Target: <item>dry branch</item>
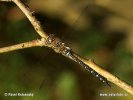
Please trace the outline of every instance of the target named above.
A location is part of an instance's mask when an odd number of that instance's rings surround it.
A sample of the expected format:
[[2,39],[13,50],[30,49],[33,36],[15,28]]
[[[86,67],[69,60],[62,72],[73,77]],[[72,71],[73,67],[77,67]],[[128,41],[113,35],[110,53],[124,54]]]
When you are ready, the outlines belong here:
[[100,74],[106,78],[107,78],[107,80],[111,82],[120,87],[128,92],[133,95],[133,87],[127,83],[116,76],[103,69],[92,60],[83,59],[82,57],[76,55],[78,58],[82,60],[82,61],[93,69],[95,70]]
[[39,21],[33,16],[33,12],[30,11],[29,7],[24,4],[19,0],[12,0],[23,12],[29,20],[38,34],[42,37],[45,38],[47,37],[47,34],[43,31],[42,26],[41,26]]
[[[12,0],[23,12],[27,17],[33,26],[36,31],[42,38],[43,39],[37,40],[36,40],[28,42],[22,43],[15,45],[7,47],[0,48],[0,53],[8,52],[20,49],[21,49],[37,46],[48,46],[45,43],[46,39],[48,36],[43,30],[41,26],[39,21],[35,18],[29,8],[23,4],[20,0]],[[105,77],[109,81],[120,87],[129,93],[133,95],[133,87],[125,82],[121,80],[117,77],[103,69],[92,61],[91,60],[87,60],[81,57],[76,54],[74,55],[77,57],[87,65],[90,66],[90,67],[101,75]],[[12,1],[10,0],[0,0],[1,1]]]
[[33,40],[31,41],[18,44],[10,46],[0,48],[0,53],[3,53],[17,50],[26,48],[38,46],[42,46],[43,44],[43,42],[41,40],[37,39],[38,40]]

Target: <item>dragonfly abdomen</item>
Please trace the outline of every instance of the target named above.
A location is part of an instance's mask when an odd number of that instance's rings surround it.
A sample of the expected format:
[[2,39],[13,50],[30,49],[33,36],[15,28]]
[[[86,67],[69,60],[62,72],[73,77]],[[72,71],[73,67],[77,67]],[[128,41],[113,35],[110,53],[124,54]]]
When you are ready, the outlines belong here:
[[69,54],[72,54],[68,56],[71,56],[71,60],[72,59],[83,67],[89,72],[92,74],[94,75],[92,76],[94,76],[104,83],[108,85],[109,87],[110,85],[107,80],[107,79],[102,76],[99,74],[94,70],[87,65],[76,57],[71,53]]

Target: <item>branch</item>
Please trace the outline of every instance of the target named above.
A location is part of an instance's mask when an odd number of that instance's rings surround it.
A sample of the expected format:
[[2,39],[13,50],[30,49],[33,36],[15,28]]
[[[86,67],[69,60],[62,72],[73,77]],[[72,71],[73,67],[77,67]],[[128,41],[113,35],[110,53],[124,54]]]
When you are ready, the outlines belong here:
[[24,4],[19,0],[12,0],[23,12],[29,20],[38,34],[42,37],[45,38],[47,37],[47,35],[43,30],[42,26],[41,26],[39,21],[33,16],[33,12],[30,11],[29,7]]
[[[51,48],[58,53],[62,54],[62,55],[64,54],[60,52],[59,53],[60,49],[59,50],[58,52],[58,48],[56,48],[51,44],[52,45],[47,45],[46,42],[48,38],[48,35],[43,31],[42,26],[41,26],[39,21],[35,18],[29,8],[25,5],[19,0],[12,0],[23,12],[27,17],[33,26],[36,31],[42,38],[43,39],[37,40],[36,40],[28,42],[22,43],[15,45],[7,47],[0,48],[0,53],[8,52],[21,49],[37,46],[47,46]],[[107,71],[103,69],[92,61],[91,60],[87,60],[81,57],[76,54],[74,54],[76,57],[87,65],[89,66],[98,73],[103,76],[109,81],[120,87],[126,91],[133,95],[133,87],[130,85],[129,85],[125,82],[121,80],[117,77]],[[1,1],[12,1],[10,0],[0,0]],[[61,45],[65,46],[64,45],[63,42]],[[62,49],[63,49],[65,48],[60,48]],[[65,50],[67,50],[66,47]],[[49,42],[52,40],[48,41]]]
[[107,77],[107,80],[111,82],[120,87],[128,92],[133,95],[133,86],[130,85],[120,79],[114,75],[103,69],[92,60],[88,60],[81,57],[76,54],[74,55],[76,56],[86,64],[96,71],[101,75],[105,77],[106,79]]
[[31,41],[18,44],[6,47],[4,47],[0,48],[0,53],[3,53],[17,50],[26,48],[38,46],[42,46],[43,44],[43,40],[42,42],[43,39],[40,40],[36,39],[38,40],[33,40]]

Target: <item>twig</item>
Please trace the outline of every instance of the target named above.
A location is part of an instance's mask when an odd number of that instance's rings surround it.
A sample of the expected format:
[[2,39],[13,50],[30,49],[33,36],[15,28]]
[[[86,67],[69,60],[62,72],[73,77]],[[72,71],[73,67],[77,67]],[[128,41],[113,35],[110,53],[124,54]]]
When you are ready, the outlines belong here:
[[0,1],[7,2],[11,2],[12,1],[13,2],[19,7],[29,20],[38,34],[42,37],[45,38],[47,37],[47,34],[44,32],[42,27],[41,26],[39,21],[33,16],[33,12],[30,11],[29,7],[25,5],[25,4],[20,1],[22,0],[0,0]]
[[[0,49],[0,53],[2,53],[16,50],[20,49],[29,48],[27,47],[42,46],[48,46],[45,43],[46,40],[48,36],[43,30],[41,26],[39,21],[32,15],[32,13],[28,7],[23,4],[20,0],[12,0],[23,12],[27,17],[33,26],[34,28],[37,32],[42,38],[43,39],[37,40],[36,40],[28,42],[22,43],[15,45],[7,47],[1,48]],[[128,92],[133,95],[133,87],[130,85],[129,85],[125,82],[121,80],[117,77],[115,76],[103,69],[92,61],[91,60],[87,60],[81,57],[76,54],[73,54],[77,57],[87,65],[89,66],[101,75],[105,77],[109,81],[120,87]],[[10,0],[0,0],[1,1],[12,1]],[[58,51],[57,53],[59,53]]]
[[133,95],[133,87],[127,83],[123,81],[114,75],[103,69],[92,60],[88,60],[81,57],[76,54],[74,55],[76,56],[86,64],[89,66],[93,69],[97,71],[98,73],[106,78],[107,78],[107,80],[111,82],[125,90]]
[[47,36],[47,34],[43,31],[42,26],[41,26],[39,21],[33,16],[33,12],[31,12],[29,8],[27,8],[29,7],[24,4],[19,0],[12,0],[23,12],[27,17],[33,26],[36,31],[41,37],[46,38]]
[[39,46],[43,46],[43,42],[41,38],[41,40],[37,39],[38,40],[33,40],[31,41],[18,44],[10,46],[0,48],[0,53],[3,53],[17,50],[31,47]]

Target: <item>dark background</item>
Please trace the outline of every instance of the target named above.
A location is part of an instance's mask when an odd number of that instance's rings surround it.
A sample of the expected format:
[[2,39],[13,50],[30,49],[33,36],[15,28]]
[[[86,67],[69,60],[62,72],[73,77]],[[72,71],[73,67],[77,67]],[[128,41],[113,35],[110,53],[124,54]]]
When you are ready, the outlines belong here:
[[[91,58],[95,60],[95,62],[113,74],[119,77],[129,83],[133,85],[132,75],[133,77],[133,35],[132,20],[133,16],[132,9],[133,9],[132,4],[130,0],[117,0],[115,1],[109,0],[54,0],[30,0],[26,1],[25,1],[33,11],[35,11],[34,15],[41,23],[44,29],[48,33],[52,33],[59,37],[67,44],[77,53],[81,55],[86,58]],[[112,100],[131,100],[131,95],[125,91],[111,83],[111,88],[102,83],[81,67],[81,66],[59,54],[57,54],[49,48],[45,47],[34,47],[32,48],[24,49],[16,51],[0,54],[0,100],[63,100]],[[40,38],[28,20],[19,8],[15,4],[11,3],[0,2],[0,47],[4,47],[7,46]],[[8,92],[13,93],[34,93],[34,97],[5,97],[3,94]],[[100,96],[100,93],[119,93],[128,94],[128,96]]]

